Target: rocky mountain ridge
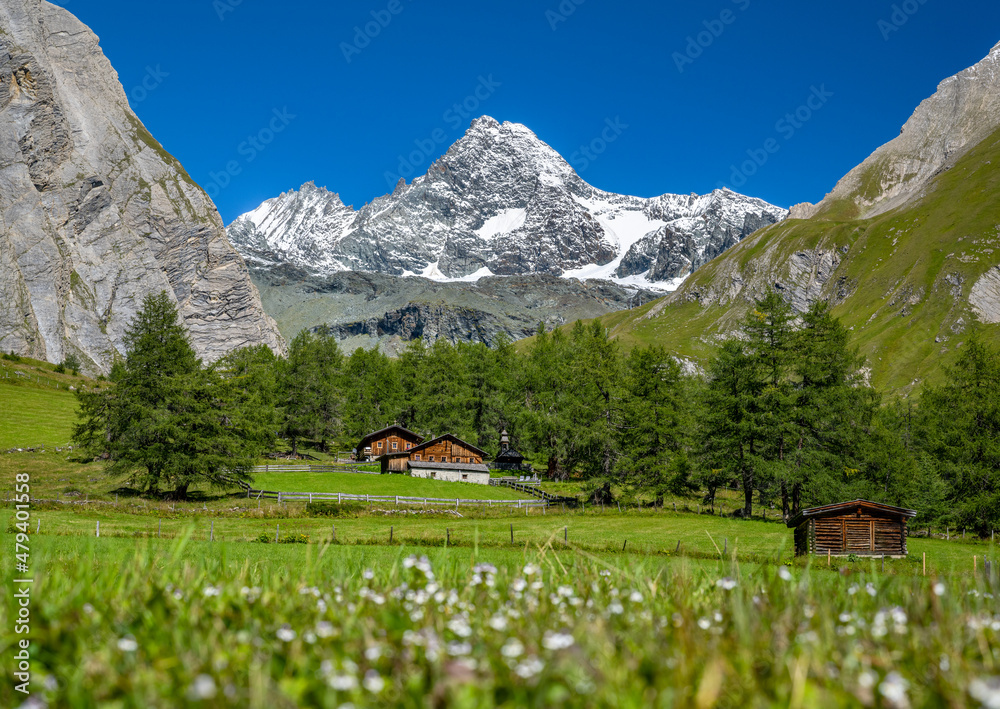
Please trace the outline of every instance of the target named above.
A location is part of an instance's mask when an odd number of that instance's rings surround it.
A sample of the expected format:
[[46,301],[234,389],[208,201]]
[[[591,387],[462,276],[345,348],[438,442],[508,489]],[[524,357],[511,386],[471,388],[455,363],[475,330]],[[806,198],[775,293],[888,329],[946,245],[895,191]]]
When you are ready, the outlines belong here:
[[165,290],[177,303],[198,354],[212,360],[241,345],[263,343],[279,351],[284,345],[274,322],[265,314],[244,262],[228,242],[221,219],[210,199],[156,141],[131,110],[117,74],[100,49],[98,38],[69,12],[41,0],[4,0],[0,5],[0,259],[0,349],[54,362],[75,353],[90,371],[106,371],[123,350],[123,334],[146,294]]
[[871,218],[908,204],[924,195],[931,180],[943,170],[948,169],[971,148],[985,139],[1000,126],[1000,44],[996,44],[986,57],[975,65],[941,82],[933,95],[921,103],[901,129],[899,136],[879,148],[857,167],[848,173],[818,205],[797,205],[792,214],[794,218],[808,218],[815,215],[831,217]]
[[1000,44],[978,65],[942,82],[936,94],[922,103],[899,136],[874,152],[873,156],[846,176],[819,206],[797,206],[788,220],[759,231],[702,268],[671,295],[636,313],[623,313],[614,323],[614,332],[621,341],[634,344],[655,342],[667,345],[680,356],[703,360],[712,355],[718,342],[735,335],[752,302],[777,289],[799,313],[818,300],[826,300],[851,331],[853,341],[868,358],[872,383],[906,394],[916,390],[921,381],[934,380],[955,356],[973,326],[987,339],[1000,344],[1000,196],[1000,105],[997,67],[1000,57]]
[[465,135],[421,176],[357,210],[343,204],[339,196],[312,183],[269,200],[228,226],[229,239],[247,260],[260,269],[288,263],[321,276],[351,270],[404,276],[417,275],[437,280],[476,280],[485,276],[542,273],[581,279],[610,279],[624,285],[672,289],[703,263],[720,254],[757,229],[784,219],[787,210],[723,189],[704,196],[668,194],[649,199],[607,193],[588,185],[558,153],[521,124],[499,122],[487,116],[474,121]]
[[318,277],[288,264],[265,270],[252,269],[254,281],[259,289],[266,309],[276,318],[287,339],[303,329],[326,325],[337,335],[346,350],[378,347],[388,353],[399,353],[410,340],[420,338],[429,343],[439,339],[457,342],[481,342],[492,346],[501,334],[514,341],[534,334],[540,322],[550,329],[578,319],[594,318],[648,303],[659,297],[657,293],[594,280],[584,282],[544,274],[504,277],[484,277],[475,282],[441,282],[419,277],[402,277],[373,273],[347,272]]

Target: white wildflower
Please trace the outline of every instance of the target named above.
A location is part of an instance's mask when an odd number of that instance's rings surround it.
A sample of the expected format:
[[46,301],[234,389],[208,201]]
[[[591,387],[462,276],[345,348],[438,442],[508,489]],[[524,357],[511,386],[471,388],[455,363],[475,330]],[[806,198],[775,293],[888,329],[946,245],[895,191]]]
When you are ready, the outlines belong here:
[[945,585],[941,582],[936,582],[933,587],[933,591],[936,596],[943,596],[946,590]]
[[734,579],[727,577],[720,579],[715,583],[717,587],[727,591],[733,590],[737,585],[737,583]]
[[351,691],[357,688],[358,684],[356,677],[349,674],[332,674],[328,680],[328,684],[332,689],[340,691]]
[[573,646],[575,641],[572,635],[565,633],[557,633],[549,631],[544,634],[542,645],[547,649],[553,651],[562,650]]
[[909,684],[899,673],[893,671],[888,674],[879,686],[879,692],[886,700],[889,705],[898,709],[902,709],[909,706],[907,691]]
[[529,563],[523,567],[522,573],[526,576],[531,576],[536,574],[540,572],[540,568],[533,564]]
[[495,631],[502,632],[508,628],[508,621],[506,617],[499,614],[494,614],[488,622],[489,626]]
[[629,600],[634,603],[643,603],[643,597],[641,593],[634,590],[630,593]]
[[365,675],[362,683],[364,688],[369,692],[375,694],[381,693],[385,686],[385,681],[375,670],[368,670]]
[[279,628],[276,632],[278,639],[284,642],[290,642],[295,639],[297,634],[290,626],[286,624]]
[[332,623],[324,620],[319,620],[316,624],[315,632],[318,637],[323,638],[331,637],[334,633],[334,627]]
[[135,652],[138,648],[138,644],[134,637],[130,635],[118,639],[117,644],[118,649],[123,652]]
[[203,595],[206,597],[213,597],[220,596],[222,591],[220,587],[218,587],[211,585],[207,585],[203,590]]
[[524,651],[524,645],[516,638],[509,638],[505,643],[501,649],[501,654],[506,658],[514,659],[521,656]]
[[201,700],[211,699],[216,696],[217,690],[214,679],[210,675],[200,674],[190,686],[187,693],[189,699],[196,701]]
[[463,641],[461,642],[451,642],[446,645],[446,652],[452,656],[466,656],[472,653],[472,645],[467,642]]
[[365,569],[362,575],[365,580],[372,580],[374,577],[374,571],[370,569]]
[[1000,677],[992,677],[973,680],[969,686],[969,694],[977,701],[981,703],[984,709],[1000,709]]
[[707,618],[702,617],[696,622],[701,629],[706,630],[711,627],[711,621]]
[[781,579],[787,582],[792,580],[792,575],[786,566],[781,566],[779,569],[778,574]]
[[467,619],[461,616],[457,616],[448,622],[447,628],[455,634],[462,638],[469,638],[472,634],[472,630]]
[[866,670],[861,672],[858,678],[858,683],[861,688],[866,689],[871,689],[876,683],[878,679],[876,675],[870,671]]
[[520,677],[524,679],[528,679],[535,676],[541,672],[544,668],[543,662],[536,657],[532,656],[519,663],[514,671]]

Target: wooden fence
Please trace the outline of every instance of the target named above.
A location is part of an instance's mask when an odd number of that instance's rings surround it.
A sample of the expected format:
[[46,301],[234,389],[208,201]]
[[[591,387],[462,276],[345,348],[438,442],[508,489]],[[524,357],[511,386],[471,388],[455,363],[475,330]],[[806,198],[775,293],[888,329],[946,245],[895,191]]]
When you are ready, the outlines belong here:
[[343,464],[331,464],[324,464],[296,465],[288,464],[268,464],[255,467],[251,469],[251,473],[284,473],[288,472],[307,473],[355,473],[360,474],[381,475],[380,471],[369,471],[360,469],[357,465]]
[[490,481],[490,485],[507,487],[539,498],[547,504],[563,504],[574,506],[579,503],[578,499],[567,497],[554,495],[541,490],[537,487],[538,483],[530,484],[515,481],[506,478],[494,479]]
[[436,506],[449,507],[468,506],[491,507],[514,507],[518,509],[538,507],[547,507],[550,503],[546,500],[497,500],[455,499],[382,495],[367,495],[339,493],[286,492],[256,489],[244,482],[230,479],[228,481],[241,487],[250,499],[261,499],[274,500],[280,503],[295,502],[318,502],[322,501],[342,503],[347,502],[357,502],[402,505]]

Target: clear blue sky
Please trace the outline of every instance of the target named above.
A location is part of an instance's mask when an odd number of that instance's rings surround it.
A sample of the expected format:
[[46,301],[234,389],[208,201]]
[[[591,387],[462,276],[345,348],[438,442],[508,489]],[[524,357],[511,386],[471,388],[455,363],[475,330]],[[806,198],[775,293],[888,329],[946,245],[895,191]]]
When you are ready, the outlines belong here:
[[[783,206],[821,199],[843,174],[896,134],[919,102],[933,93],[939,81],[981,60],[1000,39],[1000,4],[981,0],[840,0],[836,2],[721,0],[670,2],[592,0],[475,2],[450,0],[178,0],[154,2],[63,0],[62,4],[97,32],[141,120],[201,185],[209,187],[226,222],[283,191],[314,179],[357,207],[388,191],[388,175],[400,174],[400,156],[419,175],[463,133],[474,114],[523,123],[567,158],[601,137],[609,119],[628,127],[605,133],[614,142],[594,144],[601,152],[574,159],[585,181],[606,190],[649,197],[666,192],[703,193],[725,184]],[[779,122],[813,97],[814,112],[798,126]],[[753,169],[732,173],[766,145],[779,148]],[[472,110],[465,116],[453,107],[467,101]]]

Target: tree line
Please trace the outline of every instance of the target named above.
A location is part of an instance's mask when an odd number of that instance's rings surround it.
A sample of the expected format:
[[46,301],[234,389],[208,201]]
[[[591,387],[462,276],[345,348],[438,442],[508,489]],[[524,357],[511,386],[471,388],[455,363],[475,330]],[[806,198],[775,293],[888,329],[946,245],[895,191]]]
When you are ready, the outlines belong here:
[[426,436],[453,433],[496,456],[501,429],[509,430],[513,445],[550,480],[585,479],[592,500],[609,502],[617,495],[661,504],[668,495],[699,495],[712,506],[720,489],[734,486],[743,492],[742,515],[752,516],[755,505],[778,506],[786,517],[808,506],[859,498],[917,509],[920,521],[948,523],[986,534],[1000,522],[1000,354],[973,335],[940,385],[924,387],[916,401],[887,399],[864,382],[864,360],[850,344],[849,333],[821,302],[799,316],[774,292],[755,304],[742,324],[741,335],[722,342],[704,370],[680,362],[661,346],[622,350],[598,321],[549,332],[540,326],[534,340],[520,348],[502,337],[492,345],[415,340],[396,358],[363,348],[346,355],[326,327],[298,334],[282,359],[263,346],[240,348],[210,366],[198,361],[167,295],[149,296],[126,336],[127,355],[111,370],[112,387],[78,393],[82,410],[75,440],[107,461],[108,468],[150,493],[169,488],[182,497],[195,481],[227,486],[235,478],[247,480],[254,461],[284,440],[296,455],[305,444],[332,451],[352,450],[364,435],[396,422]]

